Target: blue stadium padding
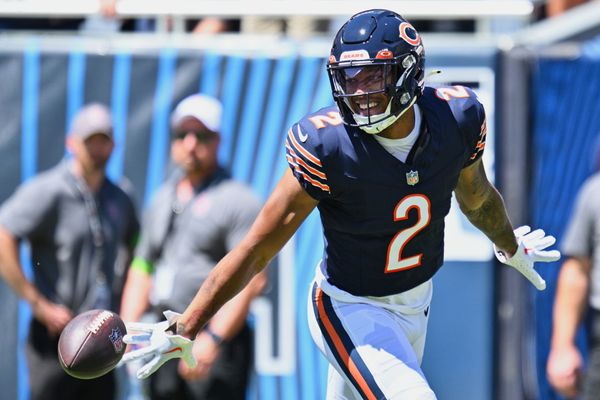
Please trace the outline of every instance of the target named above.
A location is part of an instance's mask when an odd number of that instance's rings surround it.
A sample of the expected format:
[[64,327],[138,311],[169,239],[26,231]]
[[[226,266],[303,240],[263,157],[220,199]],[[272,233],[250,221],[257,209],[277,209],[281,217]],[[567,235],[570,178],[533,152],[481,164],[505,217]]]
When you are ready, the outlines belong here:
[[204,56],[201,72],[200,86],[199,91],[204,94],[216,97],[218,96],[218,84],[220,81],[220,67],[222,56],[213,52],[207,51]]
[[[298,77],[295,81],[295,85],[293,89],[291,102],[287,116],[287,126],[290,126],[312,110],[310,109],[316,85],[319,75],[321,62],[322,58],[305,57],[300,60]],[[281,136],[285,139],[285,134]]]
[[[315,78],[320,59],[312,58],[301,58],[299,66],[298,78],[294,80],[291,102],[285,126],[286,129],[308,112],[312,98],[315,84]],[[297,316],[305,316],[306,293],[307,287],[298,287],[303,281],[298,274],[309,262],[313,264],[314,249],[308,252],[297,252],[296,257],[296,271],[295,275],[296,281],[296,294]],[[287,164],[284,154],[284,143],[287,131],[282,131],[277,142],[275,157],[279,162],[275,174],[271,174],[271,186],[280,178]],[[298,376],[294,377],[283,377],[281,384],[282,398],[296,400],[299,390],[306,388],[303,384],[298,382]],[[297,340],[300,350],[297,354],[309,354],[306,343],[306,336],[299,334]],[[297,332],[306,331],[306,318],[297,321]],[[313,243],[319,243],[319,237],[305,237],[304,242],[309,240]],[[301,336],[305,341],[300,342]],[[306,277],[305,273],[302,277]]]
[[[600,105],[597,100],[597,88],[600,83],[600,61],[595,57],[581,57],[576,60],[542,59],[538,63],[532,86],[532,97],[536,99],[534,106],[533,137],[533,159],[534,163],[530,206],[533,226],[542,228],[556,236],[560,243],[570,217],[577,192],[583,182],[592,172],[595,145],[600,129]],[[539,266],[538,270],[549,286],[542,292],[535,291],[538,383],[541,400],[561,399],[551,388],[546,380],[545,367],[549,350],[552,318],[552,309],[560,262]],[[583,350],[585,347],[585,336],[582,329],[578,334],[578,343]]]
[[[495,398],[493,394],[493,363],[494,311],[496,310],[492,293],[494,289],[494,280],[493,263],[489,261],[446,261],[433,278],[433,293],[422,369],[439,400],[491,400]],[[519,348],[503,348],[498,351],[519,352]]]
[[129,93],[131,66],[131,56],[129,53],[121,52],[115,56],[113,71],[112,89],[111,98],[111,108],[113,119],[113,133],[115,145],[112,155],[107,167],[107,174],[113,181],[117,182],[121,179],[123,172],[125,148],[126,148],[127,122]]
[[[266,199],[269,193],[269,189],[268,185],[272,174],[273,160],[276,155],[280,150],[277,145],[279,136],[281,133],[279,128],[282,122],[289,85],[293,74],[293,68],[295,57],[289,56],[276,61],[274,76],[267,104],[264,110],[268,110],[268,114],[264,116],[264,124],[261,134],[261,142],[257,149],[258,155],[253,171],[252,188],[262,199]],[[277,377],[270,375],[258,375],[257,382],[259,393],[261,399],[275,399],[280,397],[277,394]]]
[[172,92],[174,85],[177,52],[173,49],[165,49],[160,52],[159,65],[153,109],[152,131],[151,133],[147,173],[146,187],[144,195],[144,204],[147,205],[151,198],[154,192],[163,181],[168,152],[169,140],[169,120],[171,109]]
[[258,389],[259,399],[263,400],[272,399],[272,400],[279,399],[280,397],[277,392],[277,377],[274,375],[260,375],[257,380],[257,385]]
[[280,381],[280,394],[279,398],[283,399],[298,400],[302,400],[302,398],[298,396],[298,389],[299,391],[298,383],[298,379],[297,374],[290,374],[286,375],[281,375],[279,379]]
[[[312,111],[310,108],[314,94],[314,90],[318,76],[318,69],[321,63],[321,58],[305,57],[300,60],[298,77],[295,81],[292,91],[291,103],[287,115],[285,126],[286,130],[308,113]],[[273,174],[271,186],[280,178],[287,166],[287,162],[284,151],[286,132],[282,132],[279,143],[280,153],[276,155],[278,162]]]
[[265,109],[268,113],[265,117],[265,124],[262,131],[261,145],[258,149],[258,156],[253,173],[253,186],[262,198],[266,198],[270,189],[269,185],[273,172],[273,162],[276,156],[281,155],[281,149],[277,148],[280,141],[281,135],[286,133],[281,129],[287,129],[287,127],[282,128],[285,115],[287,99],[290,94],[290,86],[292,79],[295,60],[297,60],[296,55],[289,55],[277,60],[276,64],[271,88],[268,99],[268,104]]
[[[32,316],[32,311],[30,306],[25,300],[19,300],[18,305],[18,343],[17,356],[18,398],[20,400],[29,400],[29,378],[27,361],[25,354],[25,350],[30,323]],[[31,260],[29,248],[24,242],[20,246],[20,261],[25,275],[28,280],[32,280],[33,276],[33,272],[31,266]]]
[[298,385],[301,394],[300,399],[306,399],[325,398],[318,395],[321,389],[318,374],[315,374],[316,366],[315,362],[320,354],[313,342],[307,323],[307,313],[308,289],[314,276],[314,270],[321,257],[323,249],[322,229],[318,213],[315,211],[310,214],[304,222],[298,232],[299,239],[296,255],[295,267],[297,316],[298,346],[297,354],[301,357],[298,361],[299,367],[297,373]]
[[221,130],[221,138],[219,150],[219,161],[225,165],[229,165],[232,151],[234,130],[236,119],[230,117],[238,114],[238,103],[244,98],[240,94],[244,72],[246,58],[239,56],[232,56],[227,59],[226,71],[224,75],[223,90],[221,97],[223,105],[223,118]]
[[323,58],[320,70],[319,81],[313,103],[311,107],[311,111],[315,111],[319,109],[333,104],[334,102],[330,84],[326,68],[327,60]]
[[86,65],[86,56],[83,52],[83,49],[78,49],[70,52],[69,55],[67,82],[67,95],[66,130],[65,134],[68,135],[71,125],[72,119],[83,104],[84,92],[84,85]]
[[[23,90],[23,97],[21,121],[22,130],[21,165],[21,180],[24,182],[33,177],[37,171],[38,119],[40,64],[40,51],[37,41],[32,41],[25,50],[24,59]],[[18,369],[18,400],[27,400],[29,396],[29,383],[25,353],[25,348],[31,315],[30,306],[24,300],[19,300],[18,319],[18,347],[17,351]],[[20,259],[24,275],[28,280],[32,280],[32,271],[30,258],[26,246],[22,244],[20,248]]]
[[253,167],[252,163],[254,158],[255,150],[257,143],[257,138],[260,134],[260,124],[262,117],[262,109],[267,87],[264,83],[268,81],[269,59],[262,57],[258,57],[251,61],[249,82],[244,105],[241,116],[240,130],[237,142],[235,154],[231,163],[232,167],[232,174],[234,178],[244,182],[249,182],[250,174]]
[[25,51],[24,58],[24,70],[22,116],[21,120],[22,132],[22,147],[21,162],[22,180],[25,181],[34,176],[37,169],[38,122],[39,112],[40,57],[39,49],[36,42],[32,42]]

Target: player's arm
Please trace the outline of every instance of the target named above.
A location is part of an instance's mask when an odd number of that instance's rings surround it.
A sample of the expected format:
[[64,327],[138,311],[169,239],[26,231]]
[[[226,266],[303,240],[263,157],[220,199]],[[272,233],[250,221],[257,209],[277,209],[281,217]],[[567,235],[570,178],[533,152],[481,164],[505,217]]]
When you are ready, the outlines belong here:
[[72,317],[71,313],[66,307],[50,302],[47,298],[42,295],[32,283],[28,281],[23,272],[21,264],[19,260],[19,240],[8,230],[0,225],[0,275],[4,280],[14,291],[17,295],[29,303],[36,318],[46,326],[51,335],[58,335]]
[[244,325],[252,300],[262,292],[267,283],[266,269],[263,269],[236,295],[229,301],[225,303],[211,320],[207,327],[213,336],[212,339],[217,341],[221,340],[226,341],[234,337],[241,329]]
[[[192,341],[206,324],[224,304],[243,290],[265,268],[269,262],[292,236],[304,220],[319,202],[307,193],[288,169],[268,200],[244,239],[218,263],[201,286],[192,302],[181,315],[169,311],[165,312],[166,321],[155,324],[131,323],[127,324],[128,335],[123,338],[127,344],[148,344],[148,346],[125,354],[122,361],[127,362],[153,355],[152,359],[137,371],[137,375],[140,379],[148,377],[170,358],[182,358],[189,369],[197,368],[197,361],[192,351]],[[253,282],[249,288],[255,287]],[[169,335],[167,331],[175,333]]]
[[184,362],[180,362],[179,367],[180,375],[184,378],[190,380],[196,380],[205,378],[209,374],[214,363],[220,353],[221,343],[228,341],[238,334],[245,325],[252,300],[262,292],[267,283],[266,268],[259,272],[243,290],[223,305],[220,309],[210,320],[206,327],[196,336],[193,346],[193,354],[198,363],[197,367],[191,368]]
[[577,329],[581,321],[587,305],[588,292],[590,280],[591,260],[587,257],[570,257],[562,265],[558,280],[553,312],[553,324],[551,346],[547,366],[547,373],[550,384],[564,396],[573,397],[577,396],[579,376],[583,365],[583,359],[575,341]]
[[212,271],[199,290],[192,302],[177,321],[176,333],[193,339],[197,334],[218,310],[224,304],[243,289],[257,274],[261,272],[292,236],[301,224],[317,205],[318,201],[308,195],[288,168],[256,219],[250,230],[241,243],[222,259]]
[[553,236],[546,236],[544,230],[538,229],[533,231],[527,226],[522,226],[513,231],[502,197],[487,178],[480,158],[462,170],[455,191],[458,202],[462,211],[470,221],[474,225],[484,233],[494,244],[495,255],[499,261],[514,268],[527,278],[538,290],[545,290],[546,283],[534,268],[534,262],[548,262],[557,261],[560,257],[560,252],[556,250],[544,250],[554,244],[556,240]]
[[488,181],[481,158],[465,168],[461,172],[455,192],[456,197],[461,210],[473,225],[482,231],[496,246],[500,250],[509,256],[513,255],[517,249],[517,242],[502,197],[493,185]]

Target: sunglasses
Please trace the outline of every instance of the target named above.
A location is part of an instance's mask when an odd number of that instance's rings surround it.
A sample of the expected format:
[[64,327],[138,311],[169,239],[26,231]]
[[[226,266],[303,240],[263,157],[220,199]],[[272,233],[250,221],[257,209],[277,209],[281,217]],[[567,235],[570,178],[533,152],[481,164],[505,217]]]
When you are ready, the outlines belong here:
[[182,131],[177,131],[173,132],[172,137],[172,141],[176,141],[185,139],[189,134],[193,134],[200,143],[207,143],[211,141],[216,137],[216,133],[206,130],[184,130]]

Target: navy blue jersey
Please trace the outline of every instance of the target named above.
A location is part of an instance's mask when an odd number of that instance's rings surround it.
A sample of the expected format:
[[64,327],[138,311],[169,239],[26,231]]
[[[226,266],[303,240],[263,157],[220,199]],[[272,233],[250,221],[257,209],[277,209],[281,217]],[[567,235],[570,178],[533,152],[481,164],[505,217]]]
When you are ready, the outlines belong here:
[[485,112],[475,94],[468,88],[457,86],[436,89],[427,87],[418,102],[423,118],[420,134],[406,161],[402,162],[389,153],[370,135],[358,129],[344,125],[335,106],[322,109],[305,117],[291,127],[286,142],[286,155],[290,168],[305,190],[318,201],[325,242],[322,270],[330,283],[354,295],[384,296],[406,291],[430,279],[443,263],[444,243],[444,218],[449,212],[452,192],[456,186],[460,171],[481,157],[485,143]]

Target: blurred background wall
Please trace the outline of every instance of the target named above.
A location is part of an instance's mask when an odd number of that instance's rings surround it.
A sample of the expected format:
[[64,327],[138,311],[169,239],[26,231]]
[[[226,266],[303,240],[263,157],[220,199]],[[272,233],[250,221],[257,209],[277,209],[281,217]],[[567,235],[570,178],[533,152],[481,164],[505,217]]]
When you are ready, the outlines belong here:
[[[220,156],[236,178],[248,182],[264,200],[286,167],[283,144],[288,127],[308,111],[333,103],[324,66],[335,24],[360,9],[378,6],[374,3],[349,6],[331,1],[305,5],[321,23],[303,34],[293,33],[289,22],[256,32],[241,23],[231,31],[215,34],[190,34],[186,15],[199,19],[215,16],[228,19],[254,13],[248,3],[234,1],[227,7],[208,0],[203,8],[176,2],[162,14],[150,1],[143,12],[135,12],[135,0],[117,3],[116,17],[98,19],[96,2],[60,3],[1,1],[0,12],[5,28],[0,37],[0,201],[6,199],[18,184],[64,158],[64,137],[73,113],[85,102],[100,101],[110,105],[114,116],[116,148],[108,169],[113,179],[130,181],[141,211],[168,172],[169,116],[174,104],[195,91],[213,95],[222,100],[226,117]],[[486,168],[502,191],[515,225],[528,223],[554,233],[560,241],[578,186],[593,170],[593,152],[600,129],[600,104],[596,99],[600,83],[600,51],[595,38],[599,28],[600,10],[597,3],[585,5],[546,21],[539,13],[545,2],[519,1],[507,2],[447,0],[435,9],[423,2],[387,1],[380,4],[413,18],[425,38],[427,71],[443,71],[428,78],[428,85],[459,84],[473,87],[486,107],[490,130],[484,159]],[[545,379],[545,360],[548,350],[552,304],[558,264],[540,267],[549,289],[538,294],[519,274],[495,263],[489,242],[465,221],[454,206],[447,222],[447,263],[434,280],[435,290],[423,368],[440,399],[556,399]],[[256,375],[248,394],[253,399],[324,399],[326,364],[313,345],[306,324],[306,291],[322,249],[319,217],[313,213],[273,264],[269,289],[253,306],[252,319],[256,334]],[[24,339],[29,311],[0,280],[1,323],[4,328],[0,343],[1,399],[27,399],[27,380],[19,345]],[[74,32],[16,30],[9,26],[25,16],[39,23],[44,15],[78,17],[88,28]],[[121,20],[135,19],[153,24],[153,32],[122,33]],[[267,4],[278,19],[287,21],[296,14],[277,10],[282,1]],[[65,3],[70,3],[69,13],[59,11]]]

